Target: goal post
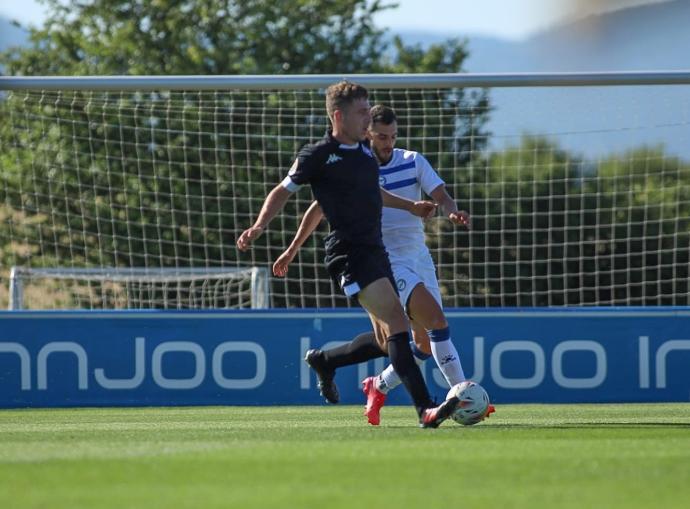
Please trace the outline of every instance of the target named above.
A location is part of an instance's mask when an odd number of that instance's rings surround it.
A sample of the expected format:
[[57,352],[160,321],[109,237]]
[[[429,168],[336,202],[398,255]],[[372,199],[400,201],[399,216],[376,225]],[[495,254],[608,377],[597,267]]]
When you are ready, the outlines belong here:
[[[298,254],[285,279],[270,276],[271,265],[290,241],[312,198],[308,185],[297,193],[248,254],[237,251],[234,241],[258,214],[265,195],[284,177],[301,145],[321,139],[327,127],[323,91],[343,76],[0,77],[0,304],[4,307],[87,308],[130,307],[139,308],[345,307],[353,305],[332,283],[323,266],[325,226],[320,228]],[[469,233],[438,216],[426,223],[427,241],[436,264],[445,306],[455,307],[690,305],[690,72],[631,72],[619,73],[355,75],[348,77],[370,89],[370,102],[391,105],[399,115],[398,147],[420,151],[440,174],[460,207],[471,212],[473,228]],[[258,271],[257,282],[266,292],[252,287],[252,270]]]
[[111,267],[93,268],[40,268],[12,267],[10,272],[9,309],[14,310],[37,307],[32,305],[25,306],[24,297],[26,286],[35,285],[40,292],[42,301],[68,299],[64,304],[68,308],[136,309],[228,309],[265,309],[269,307],[269,275],[267,269],[258,267],[230,268],[118,268]]

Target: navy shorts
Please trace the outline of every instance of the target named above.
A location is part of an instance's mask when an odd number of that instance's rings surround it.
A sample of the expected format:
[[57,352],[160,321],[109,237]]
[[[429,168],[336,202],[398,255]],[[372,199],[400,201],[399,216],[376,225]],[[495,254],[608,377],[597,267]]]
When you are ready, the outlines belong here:
[[359,291],[380,278],[388,278],[397,293],[397,290],[388,255],[383,246],[369,245],[353,245],[348,241],[328,236],[326,240],[326,254],[325,261],[326,267],[332,279],[343,291],[349,297],[355,297]]

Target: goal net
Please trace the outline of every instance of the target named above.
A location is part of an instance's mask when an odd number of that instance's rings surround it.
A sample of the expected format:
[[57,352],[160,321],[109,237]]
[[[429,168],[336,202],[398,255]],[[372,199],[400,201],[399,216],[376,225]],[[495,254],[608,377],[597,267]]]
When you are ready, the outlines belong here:
[[[238,253],[234,241],[256,216],[266,195],[285,175],[299,147],[322,137],[326,128],[324,89],[329,79],[304,76],[297,79],[240,77],[181,84],[173,78],[152,78],[146,81],[75,79],[61,83],[0,84],[0,262],[2,269],[0,304],[26,308],[197,308],[286,307],[335,307],[352,305],[332,283],[323,267],[325,225],[304,245],[285,278],[269,277],[271,265],[289,243],[312,197],[308,186],[297,193],[250,252]],[[563,86],[547,79],[535,87],[515,87],[501,80],[452,74],[446,81],[402,76],[352,77],[368,86],[371,102],[392,105],[399,117],[398,147],[421,151],[437,170],[460,206],[472,214],[472,232],[453,226],[440,215],[426,223],[427,242],[436,264],[446,307],[625,305],[687,305],[690,238],[690,78],[677,85],[653,85]],[[252,280],[253,267],[264,272],[267,290],[259,296]],[[16,276],[10,292],[10,270],[14,266]]]
[[32,268],[12,267],[10,274],[9,310],[17,310],[50,305],[61,308],[116,309],[262,309],[268,307],[269,282],[267,269],[263,268],[125,268]]

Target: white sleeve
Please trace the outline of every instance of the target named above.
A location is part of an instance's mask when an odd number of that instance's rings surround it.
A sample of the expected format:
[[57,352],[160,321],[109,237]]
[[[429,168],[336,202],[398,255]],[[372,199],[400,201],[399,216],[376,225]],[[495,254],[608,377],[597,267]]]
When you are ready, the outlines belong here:
[[281,184],[285,189],[293,193],[300,189],[301,185],[294,182],[293,177],[296,174],[298,165],[298,160],[296,159],[289,171],[287,176],[282,180]]
[[439,186],[446,184],[431,166],[429,162],[419,153],[415,157],[417,173],[417,178],[420,183],[422,190],[428,195]]

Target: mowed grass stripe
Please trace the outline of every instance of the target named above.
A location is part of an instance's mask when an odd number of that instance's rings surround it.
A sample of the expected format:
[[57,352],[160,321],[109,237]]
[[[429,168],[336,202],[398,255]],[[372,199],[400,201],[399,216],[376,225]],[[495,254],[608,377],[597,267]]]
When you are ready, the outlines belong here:
[[627,404],[623,405],[499,405],[496,414],[480,425],[465,428],[449,422],[437,430],[418,430],[411,407],[384,407],[381,427],[367,426],[359,407],[241,407],[13,410],[0,412],[0,507],[105,507],[312,507],[316,508],[393,507],[507,507],[524,508],[545,507],[686,508],[690,497],[690,404]]

